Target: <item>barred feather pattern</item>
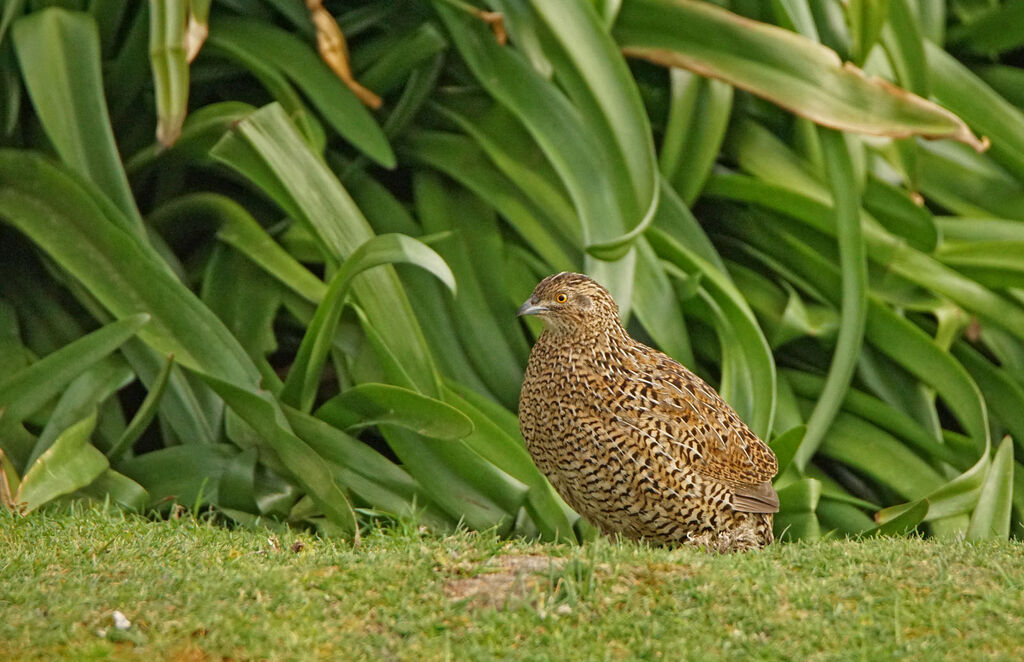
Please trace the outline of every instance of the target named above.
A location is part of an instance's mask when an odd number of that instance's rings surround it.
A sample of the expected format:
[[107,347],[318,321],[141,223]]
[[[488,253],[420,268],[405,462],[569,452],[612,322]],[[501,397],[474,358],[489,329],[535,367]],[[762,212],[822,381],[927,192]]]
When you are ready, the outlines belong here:
[[773,513],[778,511],[778,498],[770,482],[777,471],[776,457],[711,386],[672,358],[633,339],[622,326],[614,300],[602,286],[582,274],[560,273],[542,280],[520,313],[540,316],[546,326],[532,349],[520,397],[519,424],[532,459],[568,504],[606,534],[669,544],[693,544],[720,551],[754,550],[772,542]]

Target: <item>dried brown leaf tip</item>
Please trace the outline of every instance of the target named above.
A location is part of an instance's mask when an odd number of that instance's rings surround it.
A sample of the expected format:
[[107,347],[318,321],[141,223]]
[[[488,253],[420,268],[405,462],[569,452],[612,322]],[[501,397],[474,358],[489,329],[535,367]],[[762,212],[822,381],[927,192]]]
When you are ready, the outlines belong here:
[[209,26],[207,22],[198,19],[194,14],[190,14],[188,21],[185,38],[185,45],[187,62],[192,63],[196,58],[207,38],[209,33]]
[[976,343],[980,340],[982,329],[981,324],[977,317],[972,317],[972,318],[964,332],[965,337],[972,343]]
[[501,12],[487,11],[477,9],[477,16],[487,23],[493,32],[497,41],[501,45],[507,44],[507,33],[504,26],[503,15]]
[[503,15],[501,12],[489,11],[476,7],[461,0],[446,0],[447,4],[487,23],[494,34],[498,44],[504,46],[507,42],[507,34],[504,24]]
[[370,90],[357,82],[352,75],[347,44],[342,31],[333,17],[322,5],[322,0],[306,0],[306,5],[316,28],[318,52],[323,60],[332,70],[360,100],[363,104],[374,109],[380,108],[382,101],[380,97]]
[[[15,512],[19,512],[19,505],[16,497],[17,485],[11,483],[17,480],[13,466],[6,457],[3,450],[0,448],[0,507],[5,507]],[[0,416],[4,410],[0,408]],[[8,477],[8,470],[12,475]]]

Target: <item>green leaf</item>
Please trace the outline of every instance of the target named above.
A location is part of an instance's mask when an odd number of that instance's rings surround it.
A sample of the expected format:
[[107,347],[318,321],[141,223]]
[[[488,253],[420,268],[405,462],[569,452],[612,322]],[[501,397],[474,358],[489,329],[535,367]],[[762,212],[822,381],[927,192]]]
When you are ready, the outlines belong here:
[[[454,96],[430,107],[471,137],[495,167],[511,181],[529,201],[533,202],[555,226],[560,236],[577,246],[582,241],[579,220],[560,179],[532,137],[516,116],[503,106],[493,102],[480,109],[481,100],[463,95]],[[460,172],[454,176],[459,179]]]
[[366,444],[324,421],[285,405],[284,412],[295,432],[322,457],[339,469],[334,473],[337,479],[375,507],[383,507],[391,512],[413,515],[418,507],[428,516],[435,521],[445,521],[450,525],[455,522],[439,511],[425,490],[403,469]]
[[255,108],[249,104],[233,101],[225,101],[204,106],[187,115],[181,134],[173,146],[168,148],[159,143],[152,144],[137,152],[126,161],[125,168],[132,178],[156,164],[175,159],[201,161],[207,158],[209,150],[235,124],[253,112]]
[[797,467],[803,470],[819,446],[840,407],[856,368],[856,362],[863,340],[868,307],[867,272],[867,258],[859,213],[860,199],[852,173],[852,164],[848,149],[840,134],[822,128],[819,133],[833,200],[833,209],[839,252],[841,278],[840,323],[834,353],[820,397],[807,421],[807,429],[794,460]]
[[15,498],[22,513],[28,513],[64,494],[68,494],[93,482],[109,465],[103,454],[90,444],[89,440],[96,423],[96,411],[91,415],[67,428],[47,451],[40,456],[24,475]]
[[823,456],[842,463],[867,475],[908,499],[930,498],[944,484],[944,477],[897,439],[860,418],[840,412],[836,417],[819,450]]
[[952,56],[930,42],[925,42],[928,64],[931,69],[932,92],[939,102],[960,115],[991,142],[991,157],[1013,172],[1018,179],[1024,177],[1024,112],[1009,103]]
[[564,502],[534,463],[526,449],[519,432],[518,421],[515,415],[487,398],[447,381],[444,397],[468,416],[474,424],[475,430],[465,441],[468,446],[512,476],[527,485],[529,489],[524,506],[544,539],[551,540],[577,542],[572,525],[579,518]]
[[237,448],[224,444],[193,444],[182,446],[172,446],[149,452],[117,463],[117,470],[144,487],[150,495],[149,507],[157,507],[175,502],[192,507],[197,504],[217,503],[217,491],[221,475],[230,461],[239,453]]
[[349,430],[387,423],[407,428],[425,437],[448,440],[461,439],[472,433],[474,429],[473,423],[462,412],[443,402],[397,386],[374,383],[362,383],[345,390],[319,407],[315,414],[319,418],[342,430]]
[[274,352],[278,346],[273,327],[275,316],[281,305],[281,290],[271,276],[243,254],[227,246],[216,245],[206,267],[201,290],[201,299],[223,322],[258,366],[263,363],[266,356]]
[[186,51],[186,28],[188,4],[185,0],[154,0],[150,5],[150,25],[149,48],[151,66],[154,82],[158,120],[156,138],[163,146],[173,145],[180,135],[187,111],[189,86],[189,69]]
[[26,15],[14,23],[13,38],[26,86],[40,120],[62,161],[82,177],[90,179],[120,209],[122,228],[141,237],[144,233],[138,211],[118,154],[104,97],[101,71],[99,39],[95,24],[87,14],[49,8]]
[[[395,164],[394,154],[383,132],[371,114],[351,91],[327,66],[317,55],[314,49],[292,34],[264,21],[238,17],[221,17],[211,22],[209,43],[245,55],[250,59],[263,62],[282,72],[300,88],[333,128],[355,147],[385,168],[393,168]],[[273,53],[273,57],[268,59],[266,53]]]
[[106,454],[109,460],[116,461],[120,458],[121,454],[131,447],[140,437],[159,410],[159,405],[170,376],[173,365],[173,355],[168,355],[166,361],[150,387],[145,398],[128,425]]
[[335,482],[322,458],[307,444],[293,433],[283,414],[268,394],[257,394],[213,377],[199,374],[233,410],[258,432],[267,445],[281,460],[295,479],[313,499],[329,521],[340,527],[356,541],[359,537],[358,525],[348,498]]
[[912,201],[907,193],[874,177],[870,177],[863,194],[864,209],[877,219],[885,229],[894,235],[903,237],[916,249],[925,253],[933,253],[938,243],[939,235],[932,216],[927,208]]
[[217,504],[219,508],[225,508],[241,510],[247,512],[258,512],[258,507],[255,497],[255,488],[258,454],[258,448],[251,447],[236,455],[227,462],[220,476],[217,488]]
[[694,203],[714,165],[724,138],[733,103],[733,87],[725,83],[700,76],[683,69],[673,68],[670,73],[671,102],[659,159],[660,169],[665,180],[669,181],[684,203],[690,206]]
[[[870,220],[864,217],[861,223],[869,257],[906,279],[938,294],[949,298],[966,309],[976,312],[987,320],[1005,329],[1019,338],[1024,337],[1024,310],[995,293],[927,255],[913,249],[904,241],[891,236]],[[713,175],[705,190],[705,195],[755,203],[792,217],[822,232],[834,234],[836,229],[827,221],[832,217],[828,203],[813,199],[821,195],[802,193],[749,177],[731,174],[727,175]]]
[[63,430],[97,410],[102,403],[119,390],[134,380],[135,376],[125,363],[118,357],[108,357],[93,366],[71,382],[58,401],[37,440],[33,453],[29,456],[28,465],[32,464],[56,439]]
[[400,154],[438,170],[452,178],[483,199],[504,217],[537,254],[555,271],[573,270],[580,260],[580,255],[569,250],[556,230],[560,230],[563,224],[551,217],[558,210],[548,211],[526,196],[488,161],[482,150],[466,137],[434,131],[418,131],[409,135],[400,149]]
[[948,43],[967,46],[973,50],[985,55],[995,55],[1015,48],[1024,44],[1024,5],[1014,2],[991,4],[967,22],[958,24],[950,30],[947,39]]
[[395,39],[388,49],[367,68],[359,77],[361,84],[380,95],[388,94],[409,77],[415,68],[447,50],[449,44],[433,22],[424,22],[419,27]]
[[[241,123],[214,148],[212,155],[243,174],[274,199],[288,214],[301,221],[316,234],[324,251],[332,260],[345,258],[374,235],[365,218],[331,171],[309,150],[280,106],[272,104],[257,111]],[[389,350],[401,359],[403,367],[413,378],[418,389],[429,395],[439,393],[438,375],[420,329],[394,270],[388,266],[368,272],[351,285],[356,299],[375,325],[379,326]]]
[[123,229],[111,216],[117,211],[103,204],[101,195],[85,182],[79,181],[37,154],[12,150],[0,151],[0,213],[29,237],[86,287],[93,296],[116,317],[123,318],[144,312],[152,316],[151,322],[140,331],[140,338],[162,354],[174,354],[179,364],[243,384],[256,385],[259,373],[237,341],[209,309],[173,275],[151,246]]
[[[856,389],[850,389],[843,400],[842,409],[847,413],[855,415],[877,426],[913,446],[927,457],[938,459],[954,465],[959,464],[959,456],[947,445],[943,444],[931,433],[904,411],[892,406],[881,400]],[[808,373],[786,370],[781,373],[799,396],[813,400],[819,397],[823,381],[821,377]]]
[[125,508],[135,512],[143,513],[150,502],[150,496],[147,490],[135,481],[120,473],[108,468],[87,486],[81,488],[78,492],[96,499],[109,499]]
[[928,499],[922,499],[907,505],[910,507],[905,508],[896,516],[889,519],[863,534],[864,537],[887,536],[904,536],[916,529],[926,516],[930,505]]
[[357,248],[343,263],[330,282],[327,292],[305,334],[280,395],[281,401],[307,412],[312,408],[324,363],[327,357],[347,294],[356,276],[373,267],[398,263],[414,264],[431,273],[445,284],[454,295],[456,291],[455,279],[446,263],[435,251],[416,239],[400,234],[386,234],[371,238]]
[[853,43],[853,60],[856,65],[863,66],[872,48],[878,40],[888,19],[890,0],[850,0],[846,8],[851,31],[851,36]]
[[[456,340],[489,390],[507,407],[517,404],[524,364],[529,350],[518,325],[508,323],[515,317],[515,305],[508,301],[504,283],[496,282],[494,265],[500,263],[502,248],[493,212],[480,198],[430,172],[417,172],[412,179],[415,209],[426,233],[451,232],[448,238],[435,242],[438,251],[450,265],[460,284],[459,291],[453,300],[442,292],[437,293],[456,333]],[[448,355],[438,349],[436,356],[446,362]],[[483,289],[488,283],[493,286],[488,292]],[[496,246],[488,245],[490,240],[496,241]],[[490,271],[490,278],[481,274]],[[492,250],[489,256],[482,251]]]
[[782,476],[787,470],[792,462],[806,432],[806,426],[799,425],[776,437],[771,441],[770,446],[776,457],[778,465],[778,476]]
[[826,530],[834,530],[843,534],[852,536],[859,535],[876,527],[872,519],[856,506],[829,498],[824,492],[816,510],[816,514],[822,527]]
[[232,199],[220,194],[203,192],[178,196],[149,215],[149,222],[157,227],[181,223],[188,219],[218,227],[217,238],[247,256],[251,261],[292,291],[309,302],[318,303],[324,298],[327,286],[286,251],[253,217],[246,209]]
[[20,486],[20,480],[13,462],[1,448],[0,451],[0,505],[15,511],[18,507],[15,498]]
[[608,24],[614,20],[615,9],[602,18],[587,2],[555,3],[533,0],[532,7],[547,29],[542,35],[546,54],[554,65],[555,76],[599,141],[614,172],[614,181],[626,232],[619,237],[586,246],[587,254],[603,260],[615,260],[621,257],[650,224],[657,207],[660,190],[656,158],[649,124],[637,85],[617,45],[608,33]]
[[993,458],[978,497],[978,502],[974,509],[966,535],[967,540],[999,539],[1006,540],[1010,533],[1014,468],[1012,439],[1006,436],[1000,444]]
[[821,536],[820,524],[815,513],[821,494],[821,482],[812,478],[804,478],[779,490],[780,511],[775,515],[773,527],[778,539],[785,541],[806,540],[813,541]]
[[919,135],[928,138],[951,138],[983,150],[983,144],[957,116],[934,103],[900,89],[880,79],[866,77],[860,70],[844,64],[836,53],[828,48],[787,30],[762,23],[756,23],[709,3],[666,0],[628,0],[623,5],[613,33],[626,54],[665,65],[685,68],[705,76],[717,78],[769,100],[820,125],[839,130],[901,138]]
[[[618,196],[626,196],[626,208],[631,197],[635,200],[632,185],[621,179],[629,174],[624,164],[609,160],[600,136],[595,135],[590,124],[552,82],[542,77],[518,54],[497,44],[489,30],[472,16],[439,1],[435,7],[452,37],[455,45],[476,77],[488,92],[521,120],[560,176],[575,206],[581,223],[584,247],[596,246],[606,248],[601,257],[608,259],[621,257],[630,247],[631,240],[623,236],[626,231],[641,228],[653,215],[653,206],[649,215],[636,217],[636,226],[627,226],[622,214],[623,202]],[[588,268],[599,269],[593,275],[610,289],[624,312],[629,309],[628,284],[631,266],[625,262],[614,266],[588,263]],[[594,40],[608,39],[605,35],[594,34],[585,24],[572,28],[575,34],[586,35],[585,49],[594,46]],[[619,101],[621,92],[616,85],[607,90]],[[591,19],[593,14],[580,5],[580,12]],[[651,171],[653,177],[653,148],[651,154]],[[583,83],[578,77],[572,77],[573,82]]]
[[114,322],[71,343],[0,382],[0,428],[6,428],[22,421],[52,398],[77,376],[117,349],[149,321],[149,315],[139,314]]
[[[986,444],[983,454],[973,466],[963,473],[926,495],[925,499],[929,504],[929,510],[925,522],[970,513],[976,506],[991,463],[990,453],[990,444]],[[903,504],[883,509],[875,514],[875,520],[883,524],[902,514],[915,504]]]
[[995,419],[1004,426],[1009,434],[1019,441],[1024,441],[1024,421],[1020,415],[1024,410],[1024,385],[1003,367],[997,367],[986,357],[963,341],[957,341],[952,348],[952,353],[964,366],[978,385],[987,405],[991,410]]

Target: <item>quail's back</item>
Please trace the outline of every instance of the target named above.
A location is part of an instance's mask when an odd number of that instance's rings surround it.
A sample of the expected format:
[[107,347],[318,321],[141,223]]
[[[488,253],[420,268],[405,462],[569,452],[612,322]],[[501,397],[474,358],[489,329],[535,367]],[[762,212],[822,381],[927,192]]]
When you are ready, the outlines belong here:
[[724,551],[759,548],[772,542],[772,514],[778,511],[778,498],[770,482],[777,471],[777,460],[769,447],[755,435],[713,388],[675,360],[631,338],[621,324],[614,299],[601,285],[581,274],[560,273],[542,280],[519,314],[539,316],[546,325],[531,352],[518,408],[520,427],[532,458],[566,502],[605,533],[664,543],[690,543]]

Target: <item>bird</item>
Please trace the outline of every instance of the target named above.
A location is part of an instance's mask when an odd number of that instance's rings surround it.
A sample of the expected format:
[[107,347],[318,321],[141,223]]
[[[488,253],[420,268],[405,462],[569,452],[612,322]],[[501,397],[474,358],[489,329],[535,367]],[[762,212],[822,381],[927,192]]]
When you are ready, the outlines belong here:
[[540,318],[544,328],[531,349],[520,396],[518,416],[521,433],[532,459],[567,504],[606,535],[665,545],[688,544],[719,552],[759,549],[773,542],[773,514],[779,510],[779,498],[770,481],[779,469],[773,452],[708,383],[671,357],[632,338],[622,325],[617,304],[606,288],[584,274],[562,272],[542,279],[517,314]]

